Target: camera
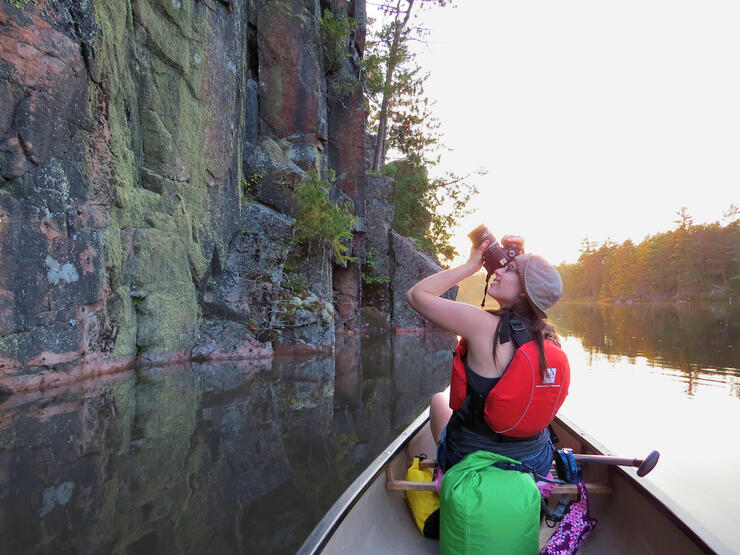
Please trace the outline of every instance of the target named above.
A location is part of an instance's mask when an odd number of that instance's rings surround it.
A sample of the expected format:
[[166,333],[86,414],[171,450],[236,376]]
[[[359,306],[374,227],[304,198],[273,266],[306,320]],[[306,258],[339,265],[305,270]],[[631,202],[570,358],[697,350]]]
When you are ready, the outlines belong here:
[[488,273],[492,274],[496,269],[504,267],[515,259],[514,258],[522,253],[518,246],[512,245],[507,248],[503,248],[485,225],[480,225],[471,232],[467,234],[477,249],[485,240],[489,241],[489,245],[483,253],[483,265]]

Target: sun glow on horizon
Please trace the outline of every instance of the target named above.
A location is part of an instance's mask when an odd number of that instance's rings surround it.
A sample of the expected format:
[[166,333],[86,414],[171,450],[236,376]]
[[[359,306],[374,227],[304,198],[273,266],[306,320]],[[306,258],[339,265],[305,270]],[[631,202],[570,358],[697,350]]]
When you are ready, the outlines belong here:
[[660,0],[628,1],[613,5],[582,0],[564,4],[537,0],[526,3],[467,0],[457,7],[426,10],[421,19],[430,30],[429,43],[421,49],[418,61],[431,75],[425,89],[442,124],[443,142],[452,151],[443,153],[441,168],[461,174],[485,167],[489,174],[471,178],[481,192],[474,201],[476,212],[459,222],[452,241],[460,253],[455,262],[466,260],[470,245],[467,233],[482,222],[499,238],[508,233],[524,236],[527,250],[541,254],[553,263],[576,262],[582,239],[641,242],[646,236],[674,229],[677,211],[684,205],[697,224],[718,221],[731,204],[738,204],[737,192],[740,181],[740,75],[735,69],[740,61],[740,38],[735,24],[740,18],[740,5],[729,1],[708,3]]

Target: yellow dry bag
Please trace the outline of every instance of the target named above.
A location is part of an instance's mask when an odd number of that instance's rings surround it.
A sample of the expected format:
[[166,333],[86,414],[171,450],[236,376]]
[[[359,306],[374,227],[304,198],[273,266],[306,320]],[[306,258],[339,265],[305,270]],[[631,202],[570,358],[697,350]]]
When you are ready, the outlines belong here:
[[[405,493],[410,508],[420,532],[424,534],[425,523],[430,515],[439,509],[439,495],[433,491],[419,491],[407,490]],[[415,457],[407,473],[406,480],[418,482],[433,482],[433,473],[431,469],[424,469],[420,468],[420,457]]]

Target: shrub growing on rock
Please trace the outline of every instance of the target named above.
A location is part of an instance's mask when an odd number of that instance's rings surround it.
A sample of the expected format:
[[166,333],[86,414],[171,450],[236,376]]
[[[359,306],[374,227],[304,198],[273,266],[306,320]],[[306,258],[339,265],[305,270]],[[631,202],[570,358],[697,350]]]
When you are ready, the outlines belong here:
[[322,51],[325,57],[327,67],[326,72],[331,73],[338,71],[341,67],[343,61],[349,56],[348,51],[348,38],[356,26],[356,21],[352,18],[345,15],[336,18],[330,10],[326,9],[323,14],[323,17],[319,21],[319,27]]
[[[331,186],[330,182],[322,180],[318,174],[312,172],[306,180],[296,187],[295,192],[298,202],[295,226],[295,239],[297,243],[304,243],[314,239],[325,240],[331,244],[337,263],[343,265],[357,259],[344,254],[350,249],[342,243],[342,239],[352,239],[352,234],[351,230],[357,222],[357,217],[352,214],[349,203],[340,206],[330,200],[328,193]],[[330,179],[334,177],[334,173],[330,170]]]

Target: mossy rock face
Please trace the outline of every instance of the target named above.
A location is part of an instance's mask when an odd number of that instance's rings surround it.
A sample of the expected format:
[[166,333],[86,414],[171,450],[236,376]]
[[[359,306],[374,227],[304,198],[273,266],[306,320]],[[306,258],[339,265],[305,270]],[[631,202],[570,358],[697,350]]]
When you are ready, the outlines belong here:
[[[115,266],[110,279],[120,301],[116,304],[114,318],[121,326],[115,352],[123,353],[134,349],[152,353],[191,348],[201,321],[198,287],[208,273],[213,259],[224,259],[228,242],[239,224],[241,202],[240,122],[244,108],[239,101],[240,73],[244,70],[243,27],[245,18],[216,3],[212,8],[193,1],[149,0],[136,3],[133,10],[128,10],[125,2],[111,0],[96,3],[96,18],[104,32],[98,46],[96,73],[108,88],[107,102],[113,177],[116,184],[112,216],[111,253]],[[124,300],[127,287],[136,302]],[[246,7],[233,5],[231,9],[241,12]]]
[[[0,4],[4,40],[24,48],[5,50],[0,75],[0,336],[4,373],[29,374],[94,354],[132,356],[143,353],[152,360],[203,345],[202,336],[226,322],[244,326],[262,347],[276,336],[256,333],[272,329],[290,226],[286,223],[297,209],[293,191],[311,172],[326,176],[330,162],[340,170],[336,186],[363,212],[365,179],[357,171],[362,164],[364,124],[361,98],[349,94],[332,99],[332,125],[328,120],[328,96],[324,64],[318,40],[319,6],[285,1],[247,3],[189,0],[6,0]],[[250,298],[248,309],[241,305],[242,296],[206,299],[209,285],[228,264],[234,242],[255,239],[280,251],[255,260],[256,274],[233,272]],[[300,254],[300,270],[323,308],[333,304],[331,252],[320,246]],[[319,319],[282,332],[284,340],[333,345],[333,323]],[[249,228],[247,219],[263,208],[249,208],[266,206],[286,220],[276,227],[257,217]],[[350,76],[359,57],[352,53],[341,70]],[[244,189],[245,179],[256,175],[251,192]],[[311,321],[314,311],[309,307],[299,321]],[[362,39],[347,37],[350,51]],[[283,234],[279,240],[270,236],[276,229]]]

